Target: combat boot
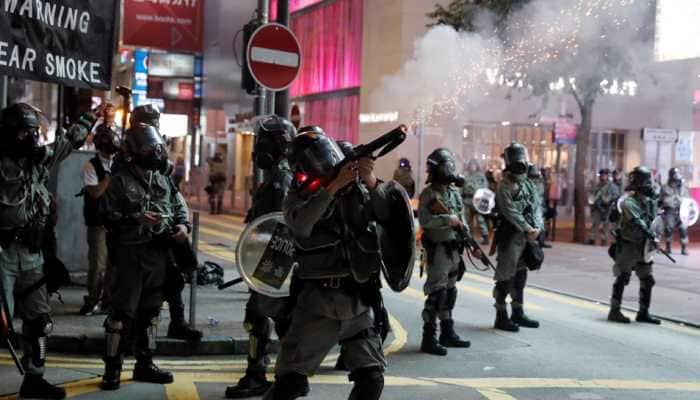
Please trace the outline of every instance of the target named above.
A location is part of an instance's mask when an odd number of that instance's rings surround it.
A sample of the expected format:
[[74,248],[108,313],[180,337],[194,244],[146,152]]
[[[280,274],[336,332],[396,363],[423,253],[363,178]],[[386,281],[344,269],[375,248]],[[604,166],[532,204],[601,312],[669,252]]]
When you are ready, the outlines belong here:
[[621,311],[620,307],[611,307],[610,311],[608,315],[608,320],[612,322],[624,323],[626,324],[630,323],[630,319],[625,316]]
[[437,327],[435,323],[424,323],[423,330],[423,336],[421,346],[421,351],[428,354],[443,356],[447,355],[447,349],[438,343],[437,339],[436,334]]
[[513,307],[512,311],[511,320],[513,322],[520,326],[528,328],[539,328],[539,322],[535,320],[531,319],[524,313],[524,309],[521,307]]
[[138,360],[133,371],[133,380],[135,381],[164,384],[168,384],[173,382],[173,376],[170,372],[162,370],[158,367],[150,360]]
[[233,399],[260,396],[266,393],[268,389],[272,386],[272,383],[268,381],[263,372],[262,376],[256,376],[247,373],[238,381],[237,385],[227,387],[225,393],[225,397]]
[[460,348],[470,348],[470,341],[466,341],[461,339],[457,334],[454,329],[454,321],[450,319],[446,320],[441,320],[440,325],[441,332],[439,338],[439,344],[445,347]]
[[48,382],[40,375],[27,374],[24,378],[19,392],[18,399],[48,399],[55,400],[63,399],[66,397],[66,393],[64,389],[51,384]]
[[187,323],[184,321],[171,321],[169,325],[168,330],[167,337],[174,339],[179,339],[189,341],[199,341],[202,337],[202,332],[193,328]]
[[640,310],[637,314],[635,319],[637,322],[654,324],[658,325],[662,323],[659,319],[652,317],[648,310]]
[[681,246],[681,254],[685,256],[688,256],[689,254],[687,250],[687,244],[684,244],[684,242]]
[[100,386],[101,390],[110,391],[119,389],[120,385],[120,379],[122,367],[121,363],[115,360],[109,358],[105,358],[105,369]]
[[494,328],[497,329],[512,332],[518,332],[519,328],[518,324],[509,319],[508,316],[507,310],[497,310],[496,319],[494,324]]

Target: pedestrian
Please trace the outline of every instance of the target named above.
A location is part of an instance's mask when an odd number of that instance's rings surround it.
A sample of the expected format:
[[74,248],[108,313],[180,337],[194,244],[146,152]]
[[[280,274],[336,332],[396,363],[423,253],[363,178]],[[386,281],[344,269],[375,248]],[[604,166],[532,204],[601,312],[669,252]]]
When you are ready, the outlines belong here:
[[485,174],[481,172],[479,164],[475,159],[471,159],[466,163],[465,170],[465,181],[463,186],[461,195],[464,206],[464,211],[467,225],[472,228],[475,221],[480,233],[482,245],[488,245],[489,241],[489,235],[488,226],[484,215],[478,212],[474,206],[473,198],[477,190],[488,188],[489,183]]
[[393,179],[403,186],[407,193],[409,198],[413,198],[415,194],[415,182],[412,174],[413,174],[410,162],[407,158],[400,158],[398,166],[394,172]]
[[605,168],[599,170],[597,183],[590,186],[588,199],[592,221],[592,225],[587,244],[591,245],[595,245],[599,230],[602,228],[602,245],[607,246],[610,228],[610,215],[612,207],[616,206],[615,202],[621,195],[618,186],[609,180],[609,169]]
[[688,188],[685,184],[679,169],[674,167],[669,170],[667,184],[662,187],[660,199],[660,204],[663,210],[664,231],[666,240],[666,251],[670,254],[672,250],[673,232],[677,229],[679,233],[681,245],[681,255],[688,255],[687,246],[689,241],[688,236],[688,228],[682,221],[680,217],[680,209],[682,200],[689,197],[689,192]]
[[[527,177],[529,160],[526,147],[514,141],[503,153],[506,168],[496,194],[496,201],[500,217],[495,237],[497,253],[497,264],[494,278],[496,282],[493,294],[495,299],[496,317],[494,325],[496,329],[514,332],[518,331],[520,326],[530,328],[539,328],[539,322],[528,317],[524,311],[524,290],[527,280],[528,268],[535,268],[526,264],[526,259],[537,245],[533,246],[543,228],[541,214],[540,196],[535,185]],[[508,319],[506,298],[510,293],[512,313]]]
[[629,187],[625,189],[633,192],[622,202],[622,213],[619,230],[614,250],[614,256],[615,262],[613,268],[615,279],[612,288],[611,304],[608,320],[615,322],[627,323],[631,321],[621,311],[624,289],[629,283],[633,270],[640,280],[639,299],[639,310],[636,316],[636,321],[655,324],[660,324],[659,320],[651,316],[649,312],[652,291],[655,281],[652,272],[653,261],[647,255],[650,242],[655,245],[659,242],[651,228],[657,213],[656,195],[653,184],[652,173],[648,168],[640,166],[633,169],[629,176]]
[[164,384],[173,382],[172,374],[157,367],[152,360],[169,256],[169,249],[173,246],[173,242],[184,243],[191,228],[187,218],[187,208],[183,198],[175,190],[169,178],[162,173],[167,167],[167,151],[159,133],[153,125],[137,124],[126,132],[125,149],[127,164],[113,176],[100,204],[100,216],[114,241],[114,251],[111,255],[114,262],[114,278],[110,312],[104,323],[105,331],[105,350],[103,356],[105,370],[101,384],[102,390],[115,390],[119,388],[124,353],[133,339],[136,361],[132,380]]
[[212,215],[221,213],[222,206],[226,183],[226,164],[220,152],[216,152],[214,157],[208,159],[209,169],[209,182],[208,191],[210,207],[210,212]]
[[[422,313],[423,325],[423,336],[421,344],[421,351],[430,354],[443,356],[447,354],[447,347],[466,348],[470,347],[470,342],[461,339],[455,331],[452,313],[456,303],[458,291],[455,284],[462,278],[465,271],[465,265],[461,255],[465,247],[459,235],[469,235],[469,227],[463,211],[462,197],[459,190],[454,184],[457,180],[454,157],[447,148],[437,148],[427,158],[428,185],[421,193],[419,199],[419,221],[423,232],[421,240],[427,256],[425,270],[427,276],[423,292],[427,296]],[[437,334],[437,319],[440,319],[440,336],[438,341]]]
[[53,327],[46,285],[42,268],[44,261],[41,251],[43,236],[51,208],[49,191],[46,184],[51,173],[73,150],[82,147],[96,119],[94,114],[85,114],[67,130],[57,129],[55,141],[50,145],[42,145],[40,139],[40,130],[46,129],[47,122],[41,111],[25,103],[16,103],[0,111],[0,203],[0,270],[4,299],[10,319],[16,312],[23,322],[21,339],[23,351],[22,364],[26,372],[19,391],[19,398],[65,399],[65,390],[51,384],[44,379],[46,340]]
[[[245,374],[235,385],[226,388],[225,398],[243,398],[263,395],[272,384],[266,379],[268,359],[268,347],[271,341],[272,319],[278,338],[282,339],[288,330],[290,322],[289,297],[274,298],[251,290],[246,306],[244,326],[249,335],[248,365]],[[253,196],[253,205],[249,211],[245,221],[249,223],[258,217],[268,213],[282,211],[284,201],[291,186],[293,178],[287,159],[289,143],[296,134],[296,129],[288,119],[276,116],[266,118],[259,124],[255,138],[254,151],[256,165],[266,171],[264,180]]]
[[109,262],[107,246],[106,230],[98,214],[99,203],[110,182],[110,174],[113,156],[120,149],[120,143],[117,134],[107,125],[97,126],[94,138],[95,146],[98,152],[94,157],[84,163],[81,174],[83,186],[82,195],[84,200],[83,213],[87,230],[88,254],[88,271],[87,286],[88,294],[84,298],[84,303],[79,312],[82,315],[92,315],[100,310],[107,311],[109,304]]
[[[321,183],[345,157],[337,144],[319,129],[298,134],[291,143],[290,166],[297,176],[284,204],[285,219],[295,242],[298,267],[295,273],[295,302],[289,330],[282,340],[275,369],[276,381],[265,396],[264,400],[289,400],[304,396],[309,392],[308,377],[314,374],[332,347],[339,342],[345,355],[345,363],[350,372],[349,378],[354,384],[349,399],[375,400],[380,398],[384,384],[383,374],[386,366],[380,333],[375,327],[377,314],[369,311],[381,303],[379,272],[381,262],[376,253],[364,249],[357,243],[377,240],[376,233],[369,229],[371,218],[390,218],[391,204],[386,183],[380,183],[374,174],[374,162],[368,158],[346,164],[329,183]],[[366,202],[359,200],[367,197],[371,200]],[[363,278],[361,283],[355,276]]]
[[181,157],[177,157],[175,166],[173,176],[172,175],[173,182],[178,190],[181,191],[181,184],[185,177],[186,173],[186,169],[184,159]]

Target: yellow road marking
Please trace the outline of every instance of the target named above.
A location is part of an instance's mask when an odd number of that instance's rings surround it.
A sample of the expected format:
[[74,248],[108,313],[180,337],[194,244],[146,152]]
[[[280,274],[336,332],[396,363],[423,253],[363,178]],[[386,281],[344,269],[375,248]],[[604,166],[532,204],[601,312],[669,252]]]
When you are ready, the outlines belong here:
[[235,231],[239,233],[243,231],[246,225],[242,223],[241,224],[235,223],[228,223],[217,220],[211,217],[204,217],[199,220],[205,225],[213,225],[225,228],[229,230]]
[[477,392],[483,396],[488,400],[518,400],[501,390],[493,388],[488,388],[486,389],[476,389]]
[[200,233],[203,233],[207,235],[216,237],[235,242],[237,239],[237,235],[234,234],[229,232],[224,232],[202,226],[200,226],[199,229]]
[[[457,286],[460,291],[466,292],[491,299],[493,298],[492,292],[488,290],[470,286],[461,282],[457,282]],[[424,301],[425,300],[425,296],[422,291],[409,287],[402,292],[411,297]],[[543,310],[544,308],[540,305],[529,302],[527,304],[527,308],[533,310]],[[417,273],[414,273],[413,277],[416,279],[421,279]],[[465,276],[466,279],[466,273]]]
[[387,356],[393,353],[397,352],[404,347],[407,342],[407,332],[400,322],[393,315],[389,314],[390,322],[394,336],[394,340],[386,347],[385,352]]
[[234,263],[236,261],[234,252],[226,249],[226,248],[218,246],[214,246],[200,240],[198,243],[198,251],[202,252],[215,257]]

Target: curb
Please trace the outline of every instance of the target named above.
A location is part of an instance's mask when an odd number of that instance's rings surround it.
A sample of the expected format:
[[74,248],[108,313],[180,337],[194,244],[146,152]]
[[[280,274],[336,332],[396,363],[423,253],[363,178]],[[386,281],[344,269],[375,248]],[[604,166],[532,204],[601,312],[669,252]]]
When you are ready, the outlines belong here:
[[[609,302],[599,300],[586,296],[574,294],[560,290],[539,285],[527,284],[527,286],[548,292],[582,300],[604,305],[610,306]],[[652,315],[664,321],[670,322],[698,329],[700,329],[700,322],[694,322],[672,317],[662,315],[654,313]],[[622,309],[633,312],[638,312],[637,308],[621,306]]]
[[[204,336],[199,342],[194,343],[183,340],[164,337],[158,337],[156,341],[157,346],[156,353],[163,356],[186,356],[223,355],[248,355],[249,343],[248,337],[237,338],[225,336]],[[102,353],[104,349],[104,337],[99,337],[83,335],[77,336],[49,335],[47,339],[47,348],[49,352],[56,353],[87,354],[93,355]],[[278,351],[278,341],[273,339],[269,350],[274,354]]]

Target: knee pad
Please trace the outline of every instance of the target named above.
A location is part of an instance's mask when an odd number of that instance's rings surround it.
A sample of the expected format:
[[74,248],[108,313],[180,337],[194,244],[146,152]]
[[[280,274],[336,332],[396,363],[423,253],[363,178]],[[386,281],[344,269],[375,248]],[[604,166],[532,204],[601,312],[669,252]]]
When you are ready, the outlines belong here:
[[442,308],[446,301],[447,295],[447,290],[448,289],[444,288],[437,291],[430,293],[425,301],[425,305],[426,309],[438,310]]
[[110,358],[118,356],[121,353],[119,348],[123,347],[122,339],[125,335],[124,333],[126,324],[124,321],[115,319],[108,315],[103,324],[105,331],[105,356]]
[[629,272],[619,274],[614,284],[615,285],[627,286],[630,283],[631,273]]
[[506,297],[507,297],[512,287],[512,280],[505,280],[503,281],[498,281],[495,285],[493,292],[494,298],[498,304],[505,304]]
[[271,330],[271,324],[270,319],[266,317],[258,314],[257,312],[246,309],[245,313],[244,322],[244,327],[248,334],[263,337],[269,337]]
[[652,288],[655,284],[655,280],[653,276],[654,275],[648,275],[647,277],[640,279],[640,288]]
[[31,320],[25,321],[23,324],[23,335],[32,338],[38,338],[45,337],[52,332],[53,328],[53,322],[48,314],[43,314]]
[[373,380],[379,378],[383,379],[383,368],[376,366],[372,367],[360,368],[355,370],[351,372],[349,376],[349,380],[353,382],[360,382],[366,380]]

